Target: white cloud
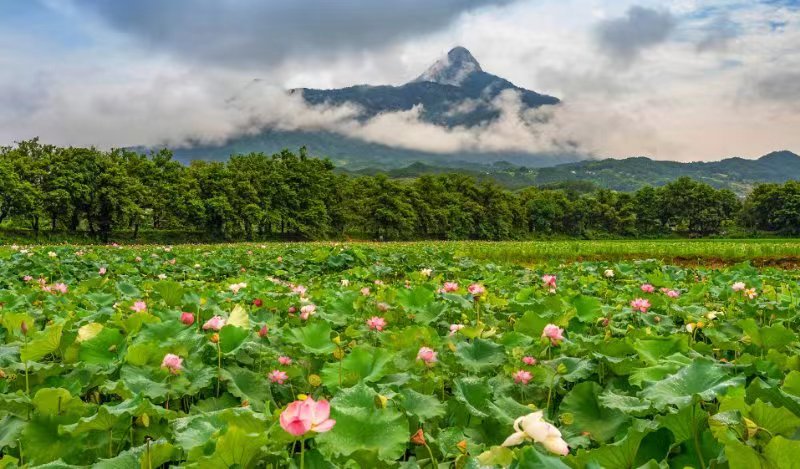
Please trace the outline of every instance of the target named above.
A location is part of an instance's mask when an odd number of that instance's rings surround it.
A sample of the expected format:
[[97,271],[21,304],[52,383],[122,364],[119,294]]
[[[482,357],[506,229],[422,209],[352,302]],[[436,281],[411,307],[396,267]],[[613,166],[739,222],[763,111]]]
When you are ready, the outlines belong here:
[[[576,147],[596,155],[619,157],[638,155],[684,160],[715,159],[734,155],[755,157],[776,149],[800,150],[800,100],[789,71],[800,69],[800,15],[797,9],[761,3],[720,0],[629,1],[605,2],[598,0],[521,0],[502,8],[488,8],[460,14],[449,27],[425,34],[327,56],[295,54],[261,69],[183,59],[173,51],[145,50],[124,35],[89,21],[81,26],[94,42],[67,50],[8,33],[0,33],[0,144],[40,135],[44,141],[59,144],[111,146],[218,141],[269,126],[285,129],[326,129],[374,142],[437,152],[476,150],[550,151]],[[508,95],[496,103],[504,112],[498,122],[472,129],[443,129],[418,121],[418,110],[383,115],[364,123],[352,119],[355,108],[311,108],[281,90],[299,86],[326,88],[362,83],[402,83],[415,77],[454,44],[467,46],[485,69],[524,87],[563,98],[564,106],[522,113]],[[598,23],[621,17],[634,5],[667,9],[675,20],[675,27],[668,39],[638,51],[638,59],[620,70],[598,53],[595,32]],[[736,24],[736,34],[708,35],[716,20],[722,25]],[[707,47],[698,53],[698,44],[709,37],[717,37],[725,47]],[[263,81],[249,86],[254,77]]]

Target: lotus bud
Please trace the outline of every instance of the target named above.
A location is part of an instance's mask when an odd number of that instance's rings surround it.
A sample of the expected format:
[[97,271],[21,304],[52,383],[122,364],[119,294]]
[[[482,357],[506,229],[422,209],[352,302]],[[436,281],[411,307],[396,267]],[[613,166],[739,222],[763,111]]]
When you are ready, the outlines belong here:
[[467,452],[467,444],[466,440],[462,440],[456,444],[457,447],[462,454],[466,454]]
[[412,443],[417,445],[422,446],[426,445],[426,441],[424,437],[424,433],[422,429],[421,428],[417,430],[417,432],[409,439]]

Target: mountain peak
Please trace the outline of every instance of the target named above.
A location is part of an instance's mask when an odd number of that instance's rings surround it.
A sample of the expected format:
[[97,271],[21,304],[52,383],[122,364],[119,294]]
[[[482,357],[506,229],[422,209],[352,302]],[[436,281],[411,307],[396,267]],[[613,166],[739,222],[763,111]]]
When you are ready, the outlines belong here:
[[779,151],[772,152],[763,156],[759,158],[759,161],[782,162],[796,162],[800,160],[800,156],[792,152],[787,150]]
[[449,51],[446,56],[438,60],[414,81],[419,82],[426,81],[455,86],[460,86],[467,77],[473,73],[482,71],[481,66],[469,51],[465,47],[457,46]]

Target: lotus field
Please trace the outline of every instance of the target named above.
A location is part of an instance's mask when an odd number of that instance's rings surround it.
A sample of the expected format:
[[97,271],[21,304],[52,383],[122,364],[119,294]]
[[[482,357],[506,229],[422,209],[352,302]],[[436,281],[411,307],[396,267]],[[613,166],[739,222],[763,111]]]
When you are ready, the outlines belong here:
[[293,244],[158,247],[80,246],[3,248],[0,258],[0,468],[41,467],[154,468],[158,467],[449,468],[507,467],[530,468],[800,468],[800,364],[798,334],[799,272],[739,264],[721,268],[681,267],[650,260],[547,262],[525,266],[458,255],[450,245],[427,244],[397,246]]

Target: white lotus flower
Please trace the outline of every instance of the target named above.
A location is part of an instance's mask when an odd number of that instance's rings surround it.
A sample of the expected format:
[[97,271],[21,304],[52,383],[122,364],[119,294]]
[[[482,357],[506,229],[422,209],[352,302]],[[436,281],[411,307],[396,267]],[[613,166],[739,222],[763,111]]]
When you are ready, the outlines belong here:
[[501,446],[513,446],[518,445],[526,441],[531,441],[540,443],[549,451],[554,454],[565,455],[569,454],[569,448],[566,442],[562,439],[560,431],[553,425],[543,420],[543,411],[538,411],[519,418],[515,420],[514,425],[515,433],[509,436]]
[[614,270],[610,269],[608,269],[604,271],[604,276],[608,278],[612,278],[616,275],[615,274]]

